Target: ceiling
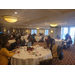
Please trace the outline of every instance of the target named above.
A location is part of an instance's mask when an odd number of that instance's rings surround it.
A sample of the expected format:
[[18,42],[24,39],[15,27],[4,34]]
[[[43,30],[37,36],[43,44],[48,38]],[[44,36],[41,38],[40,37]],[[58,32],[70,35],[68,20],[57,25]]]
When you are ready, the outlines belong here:
[[[74,26],[75,24],[75,9],[0,9],[0,24],[1,26],[5,26],[17,28],[38,28],[36,27],[43,28],[50,28],[50,23],[58,23],[58,26]],[[9,23],[5,21],[2,17],[4,15],[8,15],[15,16],[19,18],[17,22],[13,23]],[[17,12],[17,14],[14,13]]]

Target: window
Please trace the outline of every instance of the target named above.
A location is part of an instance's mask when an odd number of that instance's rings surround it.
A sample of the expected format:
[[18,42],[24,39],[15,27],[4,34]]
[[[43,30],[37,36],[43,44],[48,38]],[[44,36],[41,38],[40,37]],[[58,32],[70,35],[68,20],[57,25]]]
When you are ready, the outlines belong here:
[[48,35],[48,30],[45,30],[45,35]]
[[9,33],[10,33],[9,29],[8,32]]
[[61,39],[65,39],[65,36],[68,32],[68,27],[61,27]]
[[31,30],[31,34],[35,34],[33,33],[37,34],[37,30]]
[[75,34],[74,36],[75,28],[75,27],[70,27],[70,35],[72,39],[72,44],[74,44],[74,38]]

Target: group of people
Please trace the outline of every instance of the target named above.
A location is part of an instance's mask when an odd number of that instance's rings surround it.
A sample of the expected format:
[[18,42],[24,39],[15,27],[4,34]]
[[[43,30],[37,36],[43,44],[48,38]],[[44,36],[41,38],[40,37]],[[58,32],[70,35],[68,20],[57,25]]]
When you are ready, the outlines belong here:
[[30,33],[27,38],[29,41],[30,43],[31,41],[33,46],[34,42],[36,42],[35,38],[34,38],[36,34],[35,33],[31,35]]
[[[2,41],[1,39],[0,42],[0,65],[7,65],[8,63],[8,57],[12,57],[15,51],[16,50],[13,49],[19,48],[21,47],[19,46],[24,46],[25,44],[26,41],[25,40],[21,40],[21,38],[16,36],[15,36],[14,32],[13,35],[12,34],[10,39],[15,39],[14,38],[16,39],[16,42],[15,42],[10,45],[9,44],[8,40]],[[51,36],[48,36],[46,40],[45,38],[45,40],[49,49],[51,50],[53,57],[54,58],[58,57],[57,48],[57,44],[56,46],[55,41],[52,37],[51,39]],[[63,39],[62,45],[65,46],[68,44],[71,44],[72,42],[71,36],[68,34],[66,34],[65,39],[64,41]],[[31,35],[30,33],[27,38],[29,41],[30,42],[32,42],[32,46],[34,42],[36,42],[35,38],[33,38],[37,35],[35,33]],[[59,38],[58,35],[57,38]],[[14,51],[13,51],[11,50],[15,50]],[[11,37],[13,36],[13,38]],[[24,45],[23,44],[24,41]],[[43,38],[42,39],[43,41]],[[22,41],[23,41],[23,42],[22,43]]]

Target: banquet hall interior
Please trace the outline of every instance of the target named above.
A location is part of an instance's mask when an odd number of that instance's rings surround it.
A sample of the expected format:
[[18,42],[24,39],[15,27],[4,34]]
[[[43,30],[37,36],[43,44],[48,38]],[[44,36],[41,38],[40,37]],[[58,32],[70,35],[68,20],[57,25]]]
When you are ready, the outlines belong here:
[[0,9],[0,65],[75,65],[75,9]]

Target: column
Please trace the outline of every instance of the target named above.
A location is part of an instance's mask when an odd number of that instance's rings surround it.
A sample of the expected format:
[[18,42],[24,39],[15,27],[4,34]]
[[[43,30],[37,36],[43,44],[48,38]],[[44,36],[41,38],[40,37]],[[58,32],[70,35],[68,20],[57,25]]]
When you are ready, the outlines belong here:
[[13,27],[10,27],[10,35],[13,31]]

